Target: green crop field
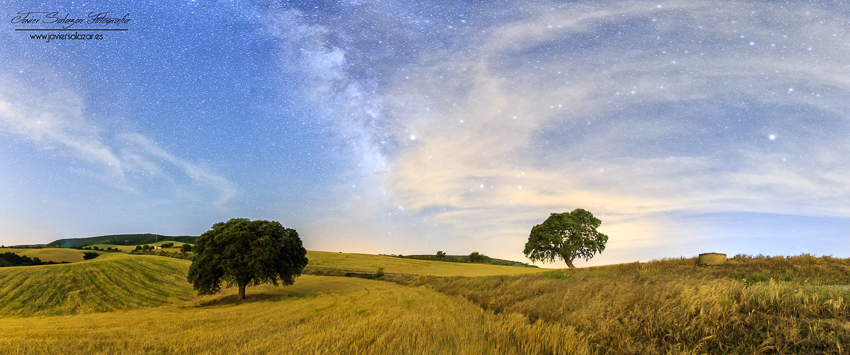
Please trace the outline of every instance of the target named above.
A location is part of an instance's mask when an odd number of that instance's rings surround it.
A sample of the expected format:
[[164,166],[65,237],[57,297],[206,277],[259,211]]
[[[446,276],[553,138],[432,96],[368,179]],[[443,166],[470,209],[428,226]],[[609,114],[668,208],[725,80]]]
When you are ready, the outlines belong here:
[[[738,256],[720,267],[697,267],[693,257],[569,270],[553,270],[456,263],[444,263],[360,254],[345,254],[309,251],[310,266],[374,272],[376,268],[421,275],[396,282],[340,277],[303,275],[289,287],[249,286],[246,301],[238,301],[233,287],[213,296],[196,296],[185,277],[190,261],[156,256],[107,253],[96,259],[72,264],[0,268],[0,348],[11,354],[89,353],[98,354],[303,354],[384,354],[389,353],[508,354],[845,354],[850,348],[850,259],[804,255],[793,257]],[[492,270],[528,270],[522,275]]]

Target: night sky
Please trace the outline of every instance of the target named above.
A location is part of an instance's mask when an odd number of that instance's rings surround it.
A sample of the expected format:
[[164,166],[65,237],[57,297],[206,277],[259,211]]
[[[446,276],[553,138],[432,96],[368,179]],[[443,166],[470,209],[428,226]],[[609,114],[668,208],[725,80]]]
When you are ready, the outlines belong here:
[[[521,253],[531,228],[553,213],[585,208],[603,221],[599,230],[610,237],[607,249],[589,262],[576,261],[577,267],[719,252],[733,254],[796,255],[802,253],[850,257],[850,55],[849,6],[843,2],[727,1],[530,1],[162,1],[106,2],[5,0],[0,48],[0,245],[46,243],[56,239],[127,233],[199,235],[216,223],[236,217],[275,220],[298,231],[308,250],[398,254],[468,254],[474,250],[492,257],[528,261]],[[75,24],[71,28],[128,29],[102,32],[103,40],[33,40],[30,35],[68,32],[14,31],[23,28],[57,28],[53,25],[12,23],[18,12],[58,12],[59,18],[86,18],[91,12],[132,19],[127,24]]]

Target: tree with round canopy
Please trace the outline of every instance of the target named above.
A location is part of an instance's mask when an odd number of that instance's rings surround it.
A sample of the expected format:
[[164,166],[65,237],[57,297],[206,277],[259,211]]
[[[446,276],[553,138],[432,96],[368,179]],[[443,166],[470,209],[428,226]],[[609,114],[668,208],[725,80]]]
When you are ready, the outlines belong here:
[[602,224],[600,220],[594,217],[592,213],[583,209],[577,209],[571,212],[552,213],[544,222],[533,227],[531,231],[523,253],[532,261],[554,262],[558,258],[562,258],[570,269],[575,268],[573,261],[577,258],[588,260],[598,253],[603,251],[608,240],[608,236],[595,230]]
[[219,293],[223,280],[229,286],[238,286],[238,300],[245,300],[245,288],[249,285],[257,285],[265,283],[291,285],[307,264],[306,251],[298,234],[294,229],[284,228],[279,222],[262,220],[252,221],[246,219],[236,218],[224,223],[215,223],[213,228],[200,236],[196,242],[195,256],[189,270],[188,279],[200,296]]

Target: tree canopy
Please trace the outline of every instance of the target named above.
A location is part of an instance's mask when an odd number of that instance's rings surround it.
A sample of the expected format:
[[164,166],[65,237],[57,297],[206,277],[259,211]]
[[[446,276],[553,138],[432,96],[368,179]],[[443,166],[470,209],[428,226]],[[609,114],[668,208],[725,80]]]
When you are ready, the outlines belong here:
[[246,219],[237,218],[214,224],[212,229],[197,238],[193,262],[189,269],[188,280],[200,295],[214,294],[220,292],[223,280],[229,286],[239,286],[239,300],[245,299],[245,287],[249,285],[257,285],[265,283],[291,285],[307,264],[306,251],[298,234],[294,229],[284,228],[279,222],[262,220],[252,221]]
[[88,260],[96,258],[101,254],[94,252],[85,252],[83,258],[85,259],[83,260]]
[[595,230],[601,225],[601,221],[593,216],[590,212],[583,209],[577,209],[568,213],[552,213],[544,222],[533,227],[523,253],[533,261],[554,262],[557,257],[564,260],[570,269],[575,268],[573,261],[577,258],[588,260],[596,254],[603,251],[608,240],[608,236]]

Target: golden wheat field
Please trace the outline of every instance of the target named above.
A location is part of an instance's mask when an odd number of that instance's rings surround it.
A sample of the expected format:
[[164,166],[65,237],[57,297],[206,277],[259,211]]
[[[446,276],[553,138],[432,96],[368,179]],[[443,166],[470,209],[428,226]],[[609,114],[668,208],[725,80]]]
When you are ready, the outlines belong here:
[[383,267],[385,273],[407,274],[441,276],[481,276],[504,275],[515,275],[544,272],[548,269],[468,263],[460,263],[409,259],[378,255],[364,254],[340,253],[317,251],[308,251],[307,255],[310,266],[356,271],[375,272],[379,267]]
[[191,285],[185,281],[190,262],[173,258],[129,255],[120,253],[105,253],[95,259],[68,264],[10,267],[0,268],[0,316],[29,316],[64,315],[122,310],[159,306],[177,301],[189,300],[193,295]]
[[12,252],[21,255],[25,255],[31,258],[36,258],[36,257],[45,262],[49,261],[60,262],[66,261],[67,262],[78,262],[83,261],[83,251],[74,249],[51,248],[35,249],[0,248],[0,253]]
[[[277,287],[266,285],[247,288],[248,300],[237,302],[234,288],[212,296],[196,296],[184,278],[190,261],[154,256],[107,253],[96,259],[73,264],[0,268],[0,347],[13,354],[93,353],[98,354],[558,354],[847,354],[850,341],[850,259],[803,255],[795,257],[738,256],[725,265],[710,268],[696,267],[693,257],[569,270],[536,270],[528,274],[488,273],[479,265],[444,262],[443,269],[394,282],[345,277],[302,275],[293,286]],[[359,254],[309,252],[310,266],[369,271],[378,267],[412,274],[423,261]]]
[[573,353],[585,344],[572,329],[551,325],[530,325],[523,316],[487,313],[469,301],[437,293],[424,287],[409,287],[381,281],[319,276],[302,276],[295,285],[286,288],[256,287],[249,301],[237,303],[232,291],[220,296],[202,297],[190,302],[142,310],[53,317],[4,319],[0,328],[4,335],[0,345],[14,354],[86,353],[91,354],[351,354],[371,353],[376,354],[411,353],[420,354],[523,354],[543,350],[539,339],[550,338],[550,350],[561,349],[560,353]]

